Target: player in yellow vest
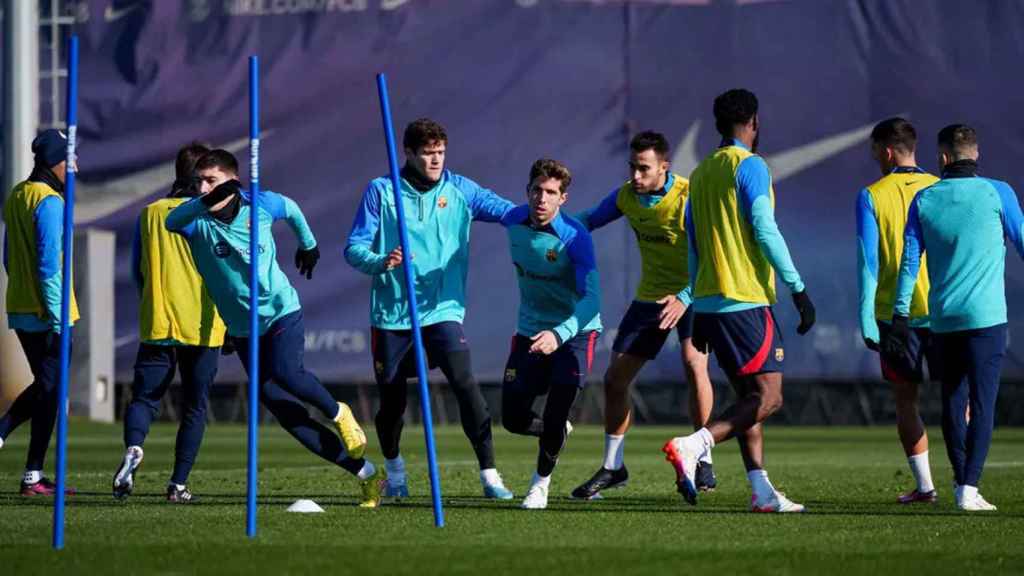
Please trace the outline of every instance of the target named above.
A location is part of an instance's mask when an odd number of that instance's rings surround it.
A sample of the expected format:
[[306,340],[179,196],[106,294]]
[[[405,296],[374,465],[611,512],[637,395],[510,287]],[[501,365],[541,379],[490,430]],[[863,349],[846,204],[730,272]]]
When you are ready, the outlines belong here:
[[782,372],[784,352],[781,334],[771,307],[776,302],[774,272],[778,272],[791,292],[801,319],[797,332],[804,335],[814,323],[815,312],[774,218],[774,192],[766,162],[755,154],[759,130],[758,103],[755,94],[738,88],[716,97],[714,104],[715,126],[724,139],[719,148],[700,163],[690,176],[690,196],[686,212],[686,229],[689,236],[689,269],[693,295],[695,347],[713,351],[739,398],[718,417],[692,435],[670,439],[662,448],[676,473],[678,490],[690,504],[696,504],[695,466],[701,455],[732,436],[737,438],[752,489],[751,510],[758,512],[801,512],[805,507],[791,501],[773,487],[764,468],[762,422],[782,406]]
[[[33,139],[34,167],[27,180],[16,185],[5,199],[3,215],[6,226],[3,261],[8,277],[6,300],[9,327],[15,331],[27,357],[34,379],[0,419],[0,449],[13,429],[31,419],[31,434],[25,470],[20,489],[22,496],[52,496],[56,490],[53,482],[42,476],[43,465],[57,415],[60,368],[60,344],[62,285],[63,194],[66,171],[67,140],[63,133],[50,128]],[[71,325],[80,318],[73,290],[70,305]]]
[[[707,356],[692,345],[693,312],[690,308],[689,293],[684,290],[689,284],[688,243],[684,226],[684,210],[689,192],[689,180],[670,171],[668,141],[661,133],[646,131],[636,135],[630,142],[630,159],[631,179],[611,192],[598,206],[581,214],[579,218],[591,231],[624,216],[635,232],[641,256],[641,278],[636,295],[621,322],[612,348],[613,354],[604,378],[605,410],[605,459],[601,469],[572,492],[572,498],[593,499],[603,490],[624,486],[629,476],[623,460],[625,434],[631,423],[630,385],[645,364],[656,357],[674,327],[677,331],[683,363],[690,386],[689,407],[691,421],[698,431],[711,415],[713,392],[707,370]],[[709,450],[698,464],[696,481],[699,490],[712,490],[716,485]]]
[[192,143],[179,150],[176,161],[176,179],[168,196],[146,206],[138,219],[132,253],[133,277],[140,292],[139,320],[140,340],[134,371],[132,398],[124,416],[124,441],[126,449],[122,462],[114,476],[112,490],[115,498],[126,498],[134,489],[134,473],[143,460],[143,445],[151,423],[159,412],[161,401],[174,377],[176,368],[181,377],[183,407],[176,442],[174,467],[166,492],[167,501],[188,504],[194,498],[186,483],[204,435],[208,392],[216,375],[220,348],[224,344],[225,326],[217,311],[195,266],[187,239],[166,229],[165,221],[169,211],[199,194],[194,171],[197,161],[211,150],[202,144]]
[[[903,250],[904,232],[910,204],[920,190],[937,182],[938,178],[917,167],[915,158],[916,132],[910,122],[898,117],[885,120],[876,125],[871,134],[871,151],[884,176],[859,192],[857,203],[858,269],[860,296],[860,324],[866,347],[877,352],[881,341],[889,333],[896,299],[896,287]],[[934,502],[936,497],[929,464],[927,433],[918,411],[918,389],[923,377],[924,361],[928,360],[929,373],[937,369],[929,323],[928,306],[929,283],[925,261],[922,257],[910,309],[910,334],[907,358],[893,359],[880,355],[882,376],[893,385],[896,402],[897,430],[916,485],[915,489],[898,497],[899,503]]]

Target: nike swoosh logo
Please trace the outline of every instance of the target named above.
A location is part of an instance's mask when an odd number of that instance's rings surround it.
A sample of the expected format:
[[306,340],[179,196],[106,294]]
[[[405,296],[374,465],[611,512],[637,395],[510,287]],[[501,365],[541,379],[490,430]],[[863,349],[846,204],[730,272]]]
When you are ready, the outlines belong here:
[[[88,223],[110,215],[160,190],[167,190],[174,181],[175,169],[175,161],[171,161],[118,178],[107,181],[87,184],[76,181],[75,224]],[[233,153],[246,149],[250,139],[246,137],[217,146]],[[261,134],[261,145],[273,132],[266,131]]]
[[[875,123],[871,123],[844,132],[827,137],[771,155],[763,155],[771,170],[773,182],[779,182],[805,171],[857,145],[867,141]],[[682,175],[689,175],[700,161],[697,151],[697,138],[702,120],[696,120],[689,128],[678,145],[677,150],[672,159],[672,170]]]
[[142,7],[142,4],[135,4],[119,9],[114,8],[113,4],[108,4],[104,12],[104,20],[109,23],[115,22],[116,21],[131,13],[137,9]]

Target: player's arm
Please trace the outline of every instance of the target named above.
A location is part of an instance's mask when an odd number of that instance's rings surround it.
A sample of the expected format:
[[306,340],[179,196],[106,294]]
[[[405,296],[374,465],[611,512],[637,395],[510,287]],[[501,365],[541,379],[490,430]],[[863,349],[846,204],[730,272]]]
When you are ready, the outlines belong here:
[[890,332],[881,346],[881,353],[900,362],[909,359],[909,316],[913,292],[920,268],[921,259],[925,251],[925,246],[919,216],[919,204],[922,194],[918,194],[912,202],[908,212],[908,217],[904,232],[904,247],[897,281],[896,296]]
[[472,180],[459,175],[452,175],[452,183],[463,192],[472,215],[473,220],[495,223],[499,223],[506,214],[515,207],[513,203],[490,190],[482,187]]
[[877,351],[880,339],[874,311],[878,279],[878,262],[879,228],[875,210],[868,189],[862,189],[858,195],[856,213],[858,248],[859,313],[862,334],[867,346]]
[[692,226],[692,217],[689,204],[687,201],[684,212],[684,219],[687,238],[687,263],[689,282],[681,291],[674,295],[667,295],[656,302],[664,306],[659,315],[660,320],[659,329],[668,330],[675,328],[678,322],[692,303],[692,282],[696,275],[697,261],[694,236],[691,232]]
[[34,213],[37,257],[37,276],[46,318],[44,318],[54,332],[60,333],[61,327],[62,271],[63,202],[58,196],[49,196],[39,203]]
[[581,212],[575,217],[579,220],[587,227],[589,232],[602,227],[614,221],[623,216],[623,214],[617,205],[618,189],[615,189],[596,206],[590,209]]
[[131,274],[139,295],[141,297],[143,290],[144,281],[141,270],[141,225],[142,215],[137,219],[133,237],[131,252]]
[[801,334],[806,333],[815,322],[815,310],[806,292],[805,287],[794,265],[787,245],[776,223],[770,195],[771,180],[767,165],[760,156],[751,156],[741,162],[736,175],[737,193],[741,211],[753,228],[755,240],[772,266],[793,294],[794,303],[801,317],[801,323],[797,330]]
[[202,201],[202,197],[197,197],[180,204],[169,212],[165,220],[165,226],[169,231],[181,234],[187,237],[191,236],[194,230],[196,220],[203,215],[207,213],[208,209],[207,205]]
[[576,290],[578,298],[573,315],[551,330],[557,337],[559,346],[576,336],[580,329],[588,325],[600,312],[600,295],[599,276],[597,270],[592,238],[588,234],[580,230],[567,247],[567,253],[574,267]]
[[1005,235],[1015,247],[1019,255],[1024,259],[1024,216],[1014,190],[1006,182],[994,181],[993,183],[999,193],[1002,208],[1001,215]]
[[305,275],[307,279],[311,279],[313,270],[320,258],[320,252],[315,238],[303,212],[295,201],[288,197],[271,191],[264,191],[259,193],[259,205],[271,215],[273,223],[283,219],[292,230],[296,237],[299,245],[295,255],[295,265],[301,275]]
[[373,243],[380,229],[380,210],[382,191],[380,185],[372,181],[367,187],[357,210],[344,252],[345,260],[354,268],[364,273],[371,275],[381,274],[399,264],[402,258],[400,246],[390,254],[379,254],[373,250]]

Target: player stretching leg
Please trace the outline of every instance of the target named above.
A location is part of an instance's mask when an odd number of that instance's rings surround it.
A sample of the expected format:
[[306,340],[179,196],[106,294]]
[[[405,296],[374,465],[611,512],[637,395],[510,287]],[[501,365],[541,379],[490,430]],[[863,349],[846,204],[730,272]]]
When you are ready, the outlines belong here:
[[[860,323],[866,346],[875,352],[890,329],[898,272],[903,249],[903,233],[910,204],[917,192],[939,180],[918,167],[915,158],[916,132],[911,124],[902,118],[890,118],[877,124],[871,134],[871,151],[884,176],[859,192],[857,204],[858,259],[860,299]],[[929,464],[927,433],[918,411],[918,389],[924,378],[924,362],[928,362],[929,376],[936,377],[937,367],[933,353],[933,340],[929,326],[927,297],[929,286],[926,267],[923,259],[912,296],[907,361],[892,362],[880,355],[882,377],[892,384],[896,403],[897,431],[916,484],[915,489],[898,497],[899,503],[934,502],[936,497]]]
[[[683,364],[689,384],[689,413],[695,430],[702,428],[710,416],[713,403],[713,391],[707,369],[707,356],[692,345],[693,314],[688,293],[683,291],[689,284],[687,236],[683,224],[685,207],[689,191],[689,180],[669,171],[669,144],[662,134],[648,131],[635,135],[630,144],[630,181],[614,190],[595,208],[580,214],[580,220],[592,231],[625,216],[636,235],[641,257],[642,274],[635,298],[621,321],[613,346],[613,354],[604,378],[605,410],[605,458],[602,467],[588,480],[573,490],[572,497],[587,499],[598,497],[602,490],[625,486],[629,474],[624,464],[624,440],[631,423],[630,386],[645,363],[656,358],[673,327],[677,330]],[[696,481],[699,491],[713,490],[716,484],[712,466],[711,454],[708,450],[697,464]]]
[[797,332],[804,335],[814,323],[815,311],[773,217],[774,193],[767,165],[756,153],[759,128],[758,105],[755,94],[738,88],[716,97],[714,104],[716,127],[723,138],[721,146],[701,162],[690,176],[691,191],[686,211],[686,227],[689,237],[689,266],[693,294],[695,347],[713,351],[739,398],[718,417],[692,435],[670,439],[663,448],[676,473],[677,487],[689,504],[696,504],[695,468],[700,456],[725,440],[736,436],[752,490],[751,509],[760,512],[801,512],[804,508],[774,489],[764,468],[762,423],[782,406],[783,341],[771,307],[775,300],[774,271],[778,272],[791,291],[802,320]]
[[[244,367],[248,370],[248,338],[259,337],[260,400],[286,430],[310,451],[357,476],[361,482],[363,507],[377,507],[387,475],[363,457],[367,440],[347,405],[336,401],[313,374],[303,367],[304,331],[301,307],[297,293],[277,264],[272,224],[284,219],[298,238],[300,247],[295,257],[298,270],[309,278],[319,258],[317,243],[299,207],[290,198],[268,191],[259,191],[258,207],[260,211],[259,296],[259,335],[249,334],[249,210],[253,209],[252,197],[237,181],[238,165],[233,155],[223,150],[214,150],[199,160],[196,167],[201,185],[201,196],[172,209],[166,220],[167,228],[187,237],[198,270],[233,339]],[[337,426],[337,436],[310,416],[304,402],[313,405]]]
[[[540,436],[537,467],[522,505],[526,509],[542,509],[547,507],[551,475],[570,429],[568,423],[569,412],[589,373],[595,342],[600,330],[600,293],[592,240],[585,227],[574,219],[560,214],[560,208],[567,199],[571,175],[566,167],[554,160],[540,159],[532,166],[527,190],[528,204],[517,207],[501,220],[507,229],[511,254],[517,273],[520,292],[519,320],[506,367],[503,394],[503,424],[512,433]],[[535,398],[547,394],[543,416],[538,416],[532,409]]]

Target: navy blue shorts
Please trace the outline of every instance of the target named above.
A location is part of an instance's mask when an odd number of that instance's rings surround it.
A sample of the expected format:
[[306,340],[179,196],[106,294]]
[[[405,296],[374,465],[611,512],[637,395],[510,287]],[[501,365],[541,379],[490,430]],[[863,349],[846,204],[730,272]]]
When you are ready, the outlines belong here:
[[[371,331],[371,347],[375,376],[380,384],[389,382],[398,377],[412,378],[416,376],[415,352],[413,350],[413,336],[411,330],[390,330],[373,327]],[[429,369],[436,368],[444,356],[453,352],[469,351],[469,346],[460,323],[451,321],[421,327],[421,333]]]
[[[671,331],[659,329],[660,321],[659,315],[664,305],[653,302],[633,301],[629,307],[621,322],[612,348],[615,352],[628,354],[650,360],[656,358]],[[693,330],[693,314],[692,306],[687,308],[676,327],[680,343],[691,337]]]
[[708,353],[713,352],[721,368],[730,378],[749,376],[757,374],[783,371],[784,357],[783,340],[771,307],[765,306],[742,311],[723,313],[695,313],[693,343],[697,349]]
[[[912,328],[908,342],[908,350],[910,358],[906,359],[909,363],[895,363],[888,361],[883,355],[879,353],[882,375],[885,380],[898,383],[909,382],[924,382],[924,366],[927,361],[929,375],[935,380],[938,374],[939,360],[936,355],[935,338],[929,329],[923,328]],[[883,322],[878,322],[880,341],[884,342],[891,330],[891,325]]]
[[529,352],[532,342],[529,337],[517,334],[512,339],[511,348],[504,375],[504,386],[539,396],[546,394],[552,386],[561,386],[572,385],[582,389],[585,385],[587,376],[591,368],[598,332],[590,331],[578,335],[562,345],[550,355]]

